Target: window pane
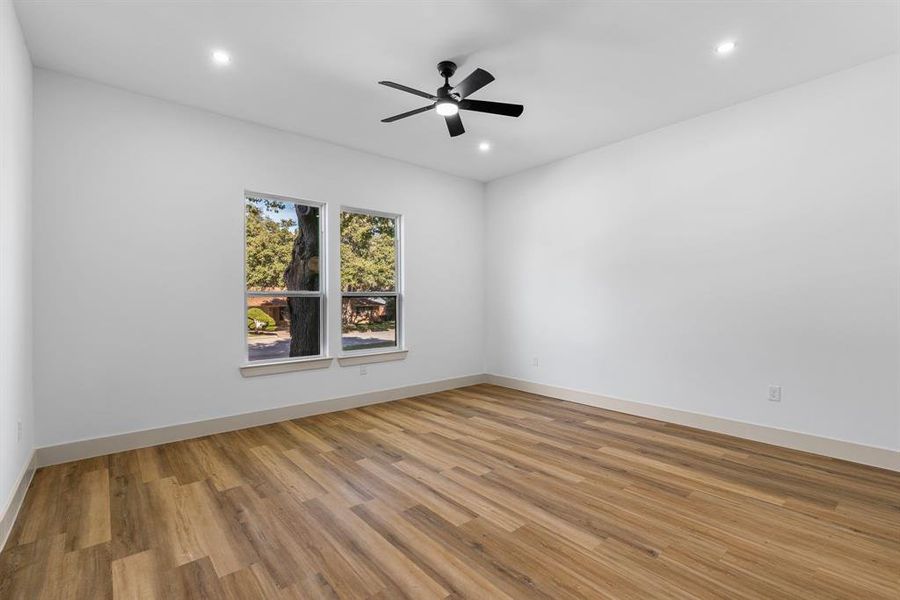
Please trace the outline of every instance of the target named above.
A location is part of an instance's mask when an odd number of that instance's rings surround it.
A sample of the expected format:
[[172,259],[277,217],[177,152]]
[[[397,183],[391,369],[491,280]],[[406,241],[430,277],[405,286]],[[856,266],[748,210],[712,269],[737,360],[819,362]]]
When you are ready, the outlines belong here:
[[319,208],[285,201],[278,201],[262,198],[247,197],[245,201],[246,253],[246,288],[251,291],[319,291],[319,251],[320,245]]
[[396,291],[396,219],[351,212],[341,212],[341,291]]
[[396,329],[396,297],[390,296],[370,296],[368,297],[343,297],[342,302],[342,350],[357,350],[397,346]]
[[279,359],[283,358],[319,355],[321,346],[320,335],[320,297],[292,297],[278,296],[276,297],[249,297],[247,304],[247,327],[248,357],[250,361]]

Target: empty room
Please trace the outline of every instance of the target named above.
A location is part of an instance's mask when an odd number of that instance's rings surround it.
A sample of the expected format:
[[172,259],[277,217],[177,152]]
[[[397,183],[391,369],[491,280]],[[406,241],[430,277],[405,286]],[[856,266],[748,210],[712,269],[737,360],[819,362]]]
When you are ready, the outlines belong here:
[[579,599],[900,600],[900,0],[610,1],[528,0],[0,0],[0,600]]

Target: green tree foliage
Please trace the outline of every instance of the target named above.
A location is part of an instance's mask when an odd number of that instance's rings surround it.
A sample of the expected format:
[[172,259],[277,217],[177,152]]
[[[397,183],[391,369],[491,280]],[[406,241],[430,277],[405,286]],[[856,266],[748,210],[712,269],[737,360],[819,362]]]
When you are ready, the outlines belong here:
[[395,237],[395,221],[390,218],[355,213],[341,212],[341,285],[343,291],[393,291],[395,287],[395,268],[396,260]]
[[285,271],[290,263],[297,222],[290,219],[275,220],[272,216],[285,208],[286,204],[262,199],[248,198],[246,204],[246,267],[247,287],[252,290],[283,289]]

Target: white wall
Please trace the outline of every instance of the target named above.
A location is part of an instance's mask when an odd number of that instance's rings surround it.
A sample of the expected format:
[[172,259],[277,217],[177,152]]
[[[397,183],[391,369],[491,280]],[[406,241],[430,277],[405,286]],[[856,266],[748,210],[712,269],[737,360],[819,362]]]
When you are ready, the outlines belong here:
[[[242,413],[483,372],[482,185],[406,164],[42,70],[35,70],[35,388],[39,446]],[[243,193],[245,189],[327,202],[332,224],[342,203],[404,214],[407,303],[405,330],[410,354],[405,361],[371,365],[364,377],[356,366],[243,379],[237,370],[244,358],[243,251]],[[332,265],[336,265],[337,239],[330,239]],[[331,315],[337,315],[338,296],[331,296]],[[337,289],[338,269],[331,269],[332,289]],[[332,347],[337,347],[340,333],[331,331]]]
[[[6,509],[14,488],[30,457],[33,444],[32,347],[31,332],[32,320],[31,200],[32,150],[32,65],[10,0],[0,0],[0,517]],[[18,423],[22,424],[21,440],[17,432]]]
[[[900,448],[900,146],[900,88],[896,55],[603,148],[487,184],[486,210],[487,365],[490,373],[886,448]],[[783,385],[782,403],[766,401],[768,384]]]
[[[897,57],[890,57],[610,146],[488,184],[486,205],[480,184],[39,69],[35,78],[35,385],[38,447],[472,374],[491,373],[886,448],[900,448],[900,85]],[[407,329],[410,354],[406,361],[370,366],[366,377],[353,367],[243,379],[236,368],[243,360],[242,195],[244,188],[328,202],[333,220],[341,203],[403,213],[406,219]],[[766,402],[768,384],[784,386],[783,403]],[[338,240],[330,240],[333,264]]]

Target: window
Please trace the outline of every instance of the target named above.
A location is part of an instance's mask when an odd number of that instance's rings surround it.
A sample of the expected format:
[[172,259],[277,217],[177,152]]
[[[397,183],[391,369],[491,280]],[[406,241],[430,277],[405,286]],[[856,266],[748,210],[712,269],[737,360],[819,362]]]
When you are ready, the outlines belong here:
[[280,197],[247,193],[245,197],[245,257],[247,357],[249,362],[286,360],[324,355],[324,297],[321,281],[325,280],[321,273],[325,264],[322,253],[324,232],[321,205]]
[[400,216],[353,209],[346,209],[341,212],[340,224],[341,254],[341,289],[342,293],[341,320],[342,332],[341,343],[343,352],[393,348],[400,346],[399,330],[402,298],[400,293],[399,274],[399,233]]

